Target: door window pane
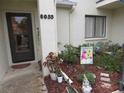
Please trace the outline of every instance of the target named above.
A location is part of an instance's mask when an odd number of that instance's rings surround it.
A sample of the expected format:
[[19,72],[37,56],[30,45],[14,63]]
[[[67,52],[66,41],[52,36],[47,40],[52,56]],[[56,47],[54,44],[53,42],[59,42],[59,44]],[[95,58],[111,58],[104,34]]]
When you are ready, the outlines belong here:
[[19,16],[21,17],[16,16],[15,17],[11,17],[11,21],[12,25],[13,35],[16,46],[16,52],[17,52],[29,51],[30,47],[29,49],[29,42],[28,27],[28,21],[27,23],[28,18],[27,17],[23,17]]

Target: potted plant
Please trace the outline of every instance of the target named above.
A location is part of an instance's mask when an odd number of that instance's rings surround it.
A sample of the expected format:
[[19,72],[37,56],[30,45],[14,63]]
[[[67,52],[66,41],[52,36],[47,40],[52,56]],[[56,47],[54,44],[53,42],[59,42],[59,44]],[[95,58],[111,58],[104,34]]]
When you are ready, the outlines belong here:
[[79,82],[83,82],[84,80],[84,74],[86,76],[88,80],[91,85],[95,84],[95,78],[96,78],[95,74],[94,74],[90,72],[86,71],[85,73],[80,73],[82,74],[77,75],[77,79]]
[[43,64],[43,65],[48,67],[50,74],[50,76],[52,80],[56,80],[56,66],[57,68],[61,60],[60,59],[55,53],[51,52],[50,52],[46,58],[46,60]]
[[60,68],[58,66],[56,70],[57,79],[58,83],[62,83],[63,79],[63,76]]
[[83,93],[91,93],[92,89],[92,88],[88,79],[86,75],[84,73],[84,79],[82,85],[82,89]]

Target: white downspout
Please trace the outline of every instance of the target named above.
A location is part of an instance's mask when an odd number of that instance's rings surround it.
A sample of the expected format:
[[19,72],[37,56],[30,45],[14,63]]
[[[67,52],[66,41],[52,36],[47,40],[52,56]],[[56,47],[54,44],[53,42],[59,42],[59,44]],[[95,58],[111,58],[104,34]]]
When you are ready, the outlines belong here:
[[74,10],[74,5],[69,12],[69,44],[72,44],[71,39],[71,15]]

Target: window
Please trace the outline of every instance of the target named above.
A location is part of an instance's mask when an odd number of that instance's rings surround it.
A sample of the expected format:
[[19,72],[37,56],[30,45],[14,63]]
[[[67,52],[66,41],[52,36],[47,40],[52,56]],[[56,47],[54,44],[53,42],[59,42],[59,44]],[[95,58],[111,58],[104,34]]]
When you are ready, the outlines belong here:
[[85,38],[104,38],[106,34],[106,17],[104,16],[92,16],[86,15],[85,18]]

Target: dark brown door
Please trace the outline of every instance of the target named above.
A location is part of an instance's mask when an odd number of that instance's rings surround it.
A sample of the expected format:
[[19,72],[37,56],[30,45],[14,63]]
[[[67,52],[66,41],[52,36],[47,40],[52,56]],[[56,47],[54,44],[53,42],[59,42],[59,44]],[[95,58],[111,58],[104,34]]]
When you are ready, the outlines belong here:
[[33,38],[32,31],[32,25],[31,14],[29,13],[13,13],[7,12],[6,15],[8,29],[10,44],[12,59],[13,63],[17,63],[22,62],[31,61],[35,59],[34,50]]

